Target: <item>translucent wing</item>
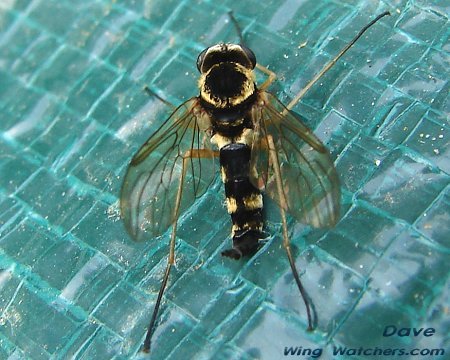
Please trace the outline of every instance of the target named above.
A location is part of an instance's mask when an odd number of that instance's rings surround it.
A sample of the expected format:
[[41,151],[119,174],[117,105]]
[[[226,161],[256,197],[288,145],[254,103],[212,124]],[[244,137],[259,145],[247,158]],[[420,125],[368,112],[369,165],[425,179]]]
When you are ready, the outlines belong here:
[[[271,94],[264,92],[260,92],[258,100],[252,109],[252,119],[254,126],[254,133],[252,149],[253,183],[261,189],[298,220],[316,227],[332,226],[339,220],[340,200],[340,189],[338,177],[333,163],[327,150],[320,140],[307,128],[296,114],[290,111],[277,99]],[[284,194],[285,202],[278,194],[274,166],[270,160],[267,141],[267,135],[272,137],[278,159],[281,177],[281,187]]]
[[[206,132],[210,127],[209,117],[202,111],[197,98],[192,98],[181,105],[147,141],[134,156],[127,170],[122,187],[120,199],[121,214],[126,228],[132,237],[137,241],[142,241],[151,237],[161,235],[176,220],[175,207],[176,198],[183,171],[183,157],[187,157],[179,214],[192,204],[194,200],[204,193],[207,188],[214,179],[215,175],[213,152],[210,148],[210,142]],[[203,155],[189,157],[189,153],[200,153]]]

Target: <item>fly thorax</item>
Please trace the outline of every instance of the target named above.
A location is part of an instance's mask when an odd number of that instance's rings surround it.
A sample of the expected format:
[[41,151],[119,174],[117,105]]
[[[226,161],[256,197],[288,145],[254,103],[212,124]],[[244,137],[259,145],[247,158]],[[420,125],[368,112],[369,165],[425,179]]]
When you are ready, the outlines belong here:
[[215,108],[223,109],[232,108],[242,104],[252,96],[255,92],[254,76],[252,71],[238,63],[230,62],[224,62],[213,65],[206,73],[203,73],[199,81],[200,95],[203,101]]

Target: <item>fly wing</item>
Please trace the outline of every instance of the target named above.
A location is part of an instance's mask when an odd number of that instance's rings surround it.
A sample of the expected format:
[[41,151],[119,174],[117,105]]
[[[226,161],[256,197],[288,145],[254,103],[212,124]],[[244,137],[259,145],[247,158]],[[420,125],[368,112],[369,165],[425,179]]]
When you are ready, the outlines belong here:
[[[340,188],[338,176],[328,151],[322,143],[302,121],[296,114],[288,110],[277,98],[266,92],[260,92],[258,100],[252,109],[252,119],[254,126],[254,133],[252,153],[253,183],[262,190],[299,221],[317,227],[333,226],[339,220],[340,200]],[[268,135],[272,137],[278,159],[282,190],[284,199],[280,199],[277,186],[274,165],[270,159],[267,139]]]
[[[163,234],[174,222],[178,214],[181,215],[196,199],[204,193],[215,177],[214,160],[213,152],[210,148],[210,142],[206,131],[210,126],[209,117],[202,111],[197,98],[192,98],[176,109],[173,113],[162,125],[142,146],[132,159],[126,173],[121,191],[120,200],[121,214],[126,228],[135,241],[140,241]],[[183,172],[183,157],[187,158],[181,197],[180,207],[177,215],[175,209],[176,198]],[[188,156],[193,153],[201,153],[203,156]]]

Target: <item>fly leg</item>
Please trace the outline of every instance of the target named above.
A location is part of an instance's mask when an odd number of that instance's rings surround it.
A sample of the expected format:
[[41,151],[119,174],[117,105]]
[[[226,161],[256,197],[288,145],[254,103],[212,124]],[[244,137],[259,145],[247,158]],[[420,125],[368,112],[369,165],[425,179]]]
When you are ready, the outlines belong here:
[[151,341],[158,312],[167,284],[170,272],[171,269],[175,262],[175,248],[176,238],[177,222],[182,196],[184,180],[188,166],[188,161],[193,158],[207,158],[216,157],[219,155],[218,151],[214,151],[207,149],[191,149],[184,154],[183,157],[182,173],[179,181],[173,217],[174,221],[170,240],[168,261],[155,306],[152,315],[144,342],[142,351],[146,353],[150,353]]
[[[308,330],[313,330],[310,305],[307,294],[300,280],[291,251],[287,229],[287,225],[285,211],[287,207],[286,195],[283,189],[281,177],[281,173],[276,148],[272,136],[266,135],[267,143],[269,150],[269,156],[274,172],[280,205],[280,209],[282,221],[283,235],[283,245],[286,251],[293,275],[306,307],[308,320]],[[363,28],[331,61],[326,64],[323,68],[294,98],[286,107],[282,115],[291,110],[312,86],[350,49],[353,45],[371,26],[384,17],[391,14],[387,11],[379,15]],[[260,71],[264,71],[261,67]],[[264,86],[266,84],[267,80],[263,85]]]
[[256,66],[256,68],[267,75],[269,77],[264,81],[265,82],[258,87],[262,90],[263,90],[267,89],[276,79],[277,77],[275,73],[267,68],[257,63]]
[[282,221],[283,243],[283,247],[285,248],[291,269],[295,280],[305,305],[307,313],[308,325],[308,332],[313,330],[310,306],[307,293],[302,284],[292,255],[290,244],[290,240],[288,235],[287,224],[285,209],[287,209],[287,203],[286,196],[284,192],[282,184],[280,167],[276,148],[271,135],[266,136],[269,153],[269,157],[274,171],[278,195],[280,203],[280,212]]
[[389,16],[391,12],[387,11],[379,15],[364,27],[360,31],[338,54],[323,67],[321,71],[318,72],[306,85],[292,100],[286,107],[287,110],[291,110],[315,83],[328,71],[332,68],[335,64],[355,43],[369,28],[379,20],[385,16]]

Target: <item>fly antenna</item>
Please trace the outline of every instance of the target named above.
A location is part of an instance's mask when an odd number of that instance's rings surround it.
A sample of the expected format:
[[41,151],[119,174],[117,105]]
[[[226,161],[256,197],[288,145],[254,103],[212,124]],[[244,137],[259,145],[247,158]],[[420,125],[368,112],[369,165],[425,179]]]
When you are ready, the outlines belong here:
[[234,16],[233,12],[231,9],[228,13],[228,15],[235,28],[236,31],[239,38],[239,41],[241,45],[245,45],[241,28],[240,27],[238,22]]
[[287,106],[288,109],[291,109],[319,79],[333,66],[355,43],[369,28],[385,16],[391,15],[389,11],[386,11],[379,15],[365,26],[359,32],[339,53],[329,62],[324,66],[320,72],[316,74],[312,80],[305,86]]
[[160,96],[154,91],[147,86],[145,86],[143,90],[144,90],[144,92],[151,97],[155,97],[162,102],[167,105],[173,108],[174,110],[176,107],[176,106],[172,104],[172,103]]

